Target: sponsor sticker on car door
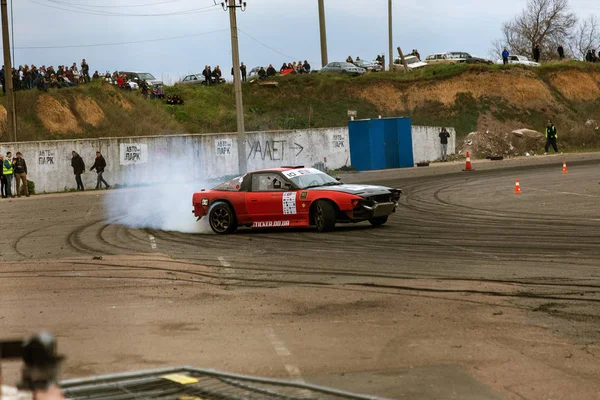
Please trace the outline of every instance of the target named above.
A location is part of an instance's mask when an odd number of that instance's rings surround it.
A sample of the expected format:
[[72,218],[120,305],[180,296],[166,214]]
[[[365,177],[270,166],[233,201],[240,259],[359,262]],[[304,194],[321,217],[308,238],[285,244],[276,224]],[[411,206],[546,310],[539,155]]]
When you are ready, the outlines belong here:
[[283,205],[283,214],[286,215],[290,215],[297,214],[296,205],[296,192],[285,192],[282,199]]

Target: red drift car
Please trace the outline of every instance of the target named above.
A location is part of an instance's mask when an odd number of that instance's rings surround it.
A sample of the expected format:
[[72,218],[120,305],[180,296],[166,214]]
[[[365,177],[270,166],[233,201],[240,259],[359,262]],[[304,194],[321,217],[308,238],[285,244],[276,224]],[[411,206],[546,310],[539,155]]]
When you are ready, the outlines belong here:
[[193,213],[199,219],[207,215],[212,230],[218,234],[233,233],[240,226],[256,228],[307,227],[314,225],[319,232],[331,231],[337,223],[344,223],[368,221],[373,225],[378,226],[386,223],[390,214],[394,213],[399,201],[401,190],[378,186],[344,184],[316,169],[301,167],[283,167],[278,169],[256,171],[234,179],[208,191],[203,190],[193,195]]

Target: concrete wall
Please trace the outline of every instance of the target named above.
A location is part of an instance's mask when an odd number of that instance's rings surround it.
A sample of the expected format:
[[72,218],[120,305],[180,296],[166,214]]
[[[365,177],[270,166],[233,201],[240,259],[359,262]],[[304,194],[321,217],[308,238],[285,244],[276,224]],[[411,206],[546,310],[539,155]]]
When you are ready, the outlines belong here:
[[[83,177],[85,188],[94,188],[96,183],[96,174],[88,170],[93,164],[96,150],[102,152],[108,164],[104,175],[109,184],[138,184],[153,183],[163,179],[167,170],[169,178],[187,180],[205,180],[236,174],[238,169],[237,134],[219,134],[215,135],[194,135],[112,138],[12,143],[0,143],[0,153],[21,151],[27,163],[29,178],[35,182],[37,192],[54,192],[68,190],[76,186],[71,166],[72,150],[77,151],[83,158],[88,171]],[[330,128],[296,131],[279,131],[248,133],[246,147],[248,170],[278,167],[285,165],[306,165],[336,169],[350,163],[350,158],[347,128]]]
[[[441,159],[441,147],[439,135],[442,127],[412,126],[413,152],[414,162],[417,163],[423,161],[432,161]],[[446,128],[450,135],[448,146],[448,154],[455,154],[456,150],[456,132],[454,128],[446,127]]]
[[[71,163],[72,151],[77,151],[83,158],[88,171],[83,177],[85,188],[94,188],[96,183],[96,174],[88,170],[93,164],[96,150],[102,151],[108,165],[104,177],[111,184],[143,184],[154,183],[165,179],[194,180],[208,180],[238,173],[237,134],[212,134],[208,135],[186,135],[69,140],[11,143],[0,143],[0,151],[3,155],[10,150],[14,154],[19,150],[27,162],[29,178],[35,182],[37,193],[69,190],[76,187]],[[246,151],[248,171],[290,165],[304,165],[337,169],[345,165],[351,165],[348,132],[348,127],[288,131],[253,132],[247,134]],[[441,128],[412,126],[414,161],[440,159],[439,132]],[[448,128],[450,133],[449,154],[454,153],[456,135],[454,129]]]

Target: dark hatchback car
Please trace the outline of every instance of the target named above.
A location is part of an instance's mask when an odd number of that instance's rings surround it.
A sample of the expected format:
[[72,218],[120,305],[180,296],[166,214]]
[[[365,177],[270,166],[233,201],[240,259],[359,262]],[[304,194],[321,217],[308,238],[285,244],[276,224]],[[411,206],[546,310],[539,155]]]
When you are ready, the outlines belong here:
[[452,58],[452,59],[457,60],[461,63],[476,64],[494,64],[494,62],[490,60],[482,58],[476,57],[471,56],[469,53],[463,52],[451,52],[447,53],[450,54]]

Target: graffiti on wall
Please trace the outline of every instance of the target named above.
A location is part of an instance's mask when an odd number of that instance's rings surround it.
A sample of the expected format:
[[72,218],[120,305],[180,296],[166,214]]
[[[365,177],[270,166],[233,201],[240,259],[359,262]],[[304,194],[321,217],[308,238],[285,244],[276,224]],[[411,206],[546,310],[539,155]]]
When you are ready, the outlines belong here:
[[148,162],[148,144],[125,144],[121,143],[120,146],[120,165],[128,165],[146,163]]
[[345,146],[345,135],[338,134],[334,134],[333,137],[332,143],[334,148],[344,148]]
[[247,157],[249,159],[257,159],[275,161],[280,161],[284,160],[286,156],[290,157],[290,153],[296,157],[300,155],[305,148],[296,142],[289,143],[285,140],[265,140],[263,141],[249,141],[247,142],[250,147]]
[[53,150],[40,150],[38,153],[38,164],[41,165],[54,165],[55,163],[55,151]]
[[231,155],[231,150],[233,145],[233,141],[230,139],[222,139],[216,141],[216,152],[217,156],[226,156]]

